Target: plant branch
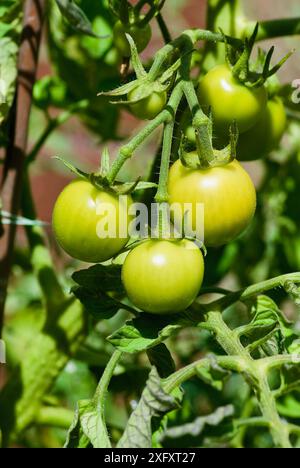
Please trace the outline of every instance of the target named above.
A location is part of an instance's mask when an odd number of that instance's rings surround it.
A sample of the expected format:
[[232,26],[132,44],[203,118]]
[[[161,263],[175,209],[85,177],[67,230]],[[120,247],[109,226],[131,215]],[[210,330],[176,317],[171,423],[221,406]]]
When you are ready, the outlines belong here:
[[[259,24],[259,28],[258,35],[256,41],[258,41],[280,37],[291,36],[300,34],[300,17],[295,18],[285,18],[267,21],[264,21]],[[254,22],[249,24],[247,28],[247,33],[251,33],[254,28],[255,24]]]
[[98,409],[98,411],[104,414],[104,410],[106,398],[107,390],[108,392],[108,387],[114,371],[123,353],[117,350],[113,354],[108,363],[101,378],[95,394],[94,399]]
[[36,417],[35,422],[37,425],[54,427],[59,428],[65,429],[69,429],[70,425],[71,425],[74,418],[74,412],[70,410],[64,408],[56,407],[48,407],[44,406],[46,407],[41,407]]
[[236,292],[231,293],[226,296],[211,303],[204,306],[208,310],[224,310],[229,307],[236,302],[241,301],[247,301],[253,297],[263,293],[267,291],[281,287],[284,287],[285,283],[291,281],[296,283],[300,283],[300,272],[295,272],[297,273],[293,273],[280,276],[255,284]]

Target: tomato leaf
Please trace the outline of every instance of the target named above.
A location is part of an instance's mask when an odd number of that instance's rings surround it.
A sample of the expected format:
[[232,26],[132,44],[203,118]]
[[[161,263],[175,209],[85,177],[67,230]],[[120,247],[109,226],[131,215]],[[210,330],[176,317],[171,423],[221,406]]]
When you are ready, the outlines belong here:
[[112,265],[106,266],[98,264],[87,269],[77,271],[72,275],[72,279],[79,285],[92,291],[96,292],[103,291],[101,292],[115,291],[120,293],[124,292],[123,285],[121,279],[121,266],[117,265]]
[[147,383],[140,400],[135,410],[131,415],[125,430],[116,448],[152,448],[152,427],[151,422],[154,417],[158,417],[162,418],[165,414],[179,407],[179,401],[171,395],[167,394],[162,388],[160,379],[157,371],[155,367],[153,367],[149,375]]
[[95,448],[110,448],[111,446],[104,418],[103,411],[99,411],[96,404],[93,400],[83,400],[78,402],[77,408],[73,422],[68,433],[65,448],[87,448],[91,445]]
[[113,292],[123,293],[123,287],[120,274],[121,266],[110,266],[96,265],[88,269],[79,271],[73,274],[72,278],[78,284],[72,290],[72,292],[80,301],[84,306],[86,311],[98,319],[107,319],[113,317],[121,308],[129,308],[113,297],[109,293]]
[[151,364],[156,367],[158,373],[161,378],[166,378],[176,370],[175,364],[170,352],[164,343],[162,343],[148,350],[147,351],[147,355]]
[[261,295],[254,299],[250,304],[251,308],[250,313],[253,318],[249,324],[239,328],[239,335],[245,338],[249,351],[259,350],[262,355],[268,355],[279,354],[286,351],[286,341],[293,333],[290,323],[280,310],[275,302],[267,296]]
[[165,340],[182,328],[182,323],[176,323],[176,319],[170,317],[166,318],[162,317],[155,317],[149,314],[142,313],[142,315],[128,322],[117,331],[107,338],[108,340],[121,351],[129,353],[135,353],[152,348]]
[[89,36],[94,37],[101,39],[105,39],[109,36],[100,36],[93,32],[91,23],[81,8],[75,3],[71,0],[55,0],[61,13],[64,17],[69,23],[77,32],[82,33]]
[[166,429],[162,435],[160,440],[163,440],[167,438],[171,439],[175,439],[187,436],[192,437],[199,437],[205,430],[207,426],[216,427],[225,422],[228,422],[228,419],[232,418],[234,414],[234,408],[231,404],[227,406],[218,408],[214,413],[196,418],[193,422],[181,425],[182,426],[176,426]]
[[75,296],[82,304],[87,312],[93,316],[98,319],[108,319],[112,317],[122,308],[122,304],[107,295],[107,294],[99,292],[98,293],[91,291],[86,288],[80,287],[73,287],[72,292]]

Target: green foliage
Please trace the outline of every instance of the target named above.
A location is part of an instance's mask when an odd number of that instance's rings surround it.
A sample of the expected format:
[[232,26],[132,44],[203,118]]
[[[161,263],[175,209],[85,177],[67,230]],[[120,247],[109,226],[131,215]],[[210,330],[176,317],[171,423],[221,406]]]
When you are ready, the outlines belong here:
[[5,143],[7,136],[5,132],[5,122],[7,118],[14,99],[15,89],[17,74],[17,65],[18,47],[21,29],[21,18],[22,20],[21,10],[22,4],[21,0],[8,0],[3,2],[0,7],[0,145]]
[[[79,23],[82,34],[78,33],[62,17],[53,0],[49,17],[49,49],[53,65],[60,79],[64,82],[68,92],[68,103],[73,103],[86,98],[89,102],[88,108],[79,114],[84,123],[99,136],[105,140],[117,138],[116,132],[119,112],[116,107],[108,105],[108,99],[96,97],[100,90],[108,89],[112,83],[116,85],[119,81],[118,70],[118,57],[112,43],[112,34],[113,20],[107,6],[106,2],[94,2],[90,1],[70,2],[60,2],[71,6],[81,13]],[[91,24],[89,28],[89,36],[86,35],[87,24]],[[85,18],[84,23],[83,32],[82,30],[81,18]],[[90,27],[94,33],[90,34]],[[98,35],[105,38],[99,39]],[[77,31],[79,26],[76,22]]]

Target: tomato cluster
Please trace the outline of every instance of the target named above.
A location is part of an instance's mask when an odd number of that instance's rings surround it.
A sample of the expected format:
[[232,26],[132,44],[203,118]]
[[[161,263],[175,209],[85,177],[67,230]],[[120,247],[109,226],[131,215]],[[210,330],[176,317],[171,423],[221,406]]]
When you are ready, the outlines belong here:
[[[167,187],[174,226],[178,222],[182,226],[188,217],[195,236],[199,239],[197,216],[199,204],[204,208],[204,244],[209,247],[221,246],[237,238],[249,225],[256,210],[256,191],[250,176],[236,159],[227,163],[218,159],[219,151],[215,151],[215,164],[201,165],[197,150],[186,154],[183,149],[182,157],[171,166],[167,182]],[[203,255],[196,243],[183,238],[166,237],[163,230],[159,238],[145,240],[129,250],[122,267],[122,279],[128,298],[137,309],[154,314],[170,314],[180,312],[188,308],[196,299],[203,281],[204,271]],[[237,148],[237,159],[254,160],[267,154],[279,144],[286,127],[286,113],[281,99],[277,97],[269,98],[266,86],[257,87],[241,83],[226,64],[213,68],[200,82],[197,90],[199,102],[204,110],[212,116],[215,139],[221,145],[228,137],[231,125],[235,121],[239,130],[240,136]],[[53,228],[59,244],[71,256],[82,261],[94,263],[106,261],[119,254],[128,241],[129,235],[119,236],[121,220],[128,226],[130,220],[129,209],[133,200],[129,194],[120,199],[112,187],[95,185],[88,180],[77,180],[66,187],[57,200],[53,216]],[[163,110],[167,102],[167,92],[144,92],[143,85],[137,86],[127,94],[131,110],[138,118],[152,120]],[[150,38],[149,29],[142,31],[133,26],[127,31],[119,21],[115,26],[115,43],[124,57],[131,53],[125,33],[130,32],[136,43],[138,50],[143,50]],[[103,220],[103,213],[98,209],[105,204],[110,204],[114,209],[109,217],[114,234],[103,238],[98,236],[98,226]],[[190,120],[183,119],[183,126],[189,145],[196,147],[196,136]],[[188,165],[190,160],[199,161],[196,165]]]

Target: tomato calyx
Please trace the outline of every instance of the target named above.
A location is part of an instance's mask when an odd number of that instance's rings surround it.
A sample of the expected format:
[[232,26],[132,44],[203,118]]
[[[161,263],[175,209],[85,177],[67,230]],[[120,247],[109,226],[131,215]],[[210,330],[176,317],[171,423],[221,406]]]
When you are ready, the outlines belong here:
[[239,136],[238,126],[234,121],[230,128],[230,140],[228,145],[224,148],[220,150],[214,149],[213,152],[214,156],[213,159],[203,158],[203,155],[200,156],[198,149],[194,150],[195,149],[191,150],[191,146],[189,142],[187,142],[187,138],[184,134],[180,145],[179,152],[179,157],[181,161],[184,166],[194,170],[199,169],[204,169],[214,167],[219,167],[224,166],[230,163],[236,159],[237,148]]
[[[120,100],[120,99],[111,101],[112,104],[119,105],[129,105],[136,104],[146,99],[155,93],[159,94],[168,92],[174,81],[175,75],[181,64],[180,58],[159,76],[153,76],[149,73],[146,72],[140,59],[136,45],[130,34],[126,34],[126,37],[130,45],[131,51],[131,60],[136,76],[136,80],[130,82],[115,89],[108,92],[100,92],[97,96],[108,96],[114,98],[119,98],[125,95],[125,99]],[[130,94],[135,91],[135,98],[133,99],[128,98]]]
[[252,68],[251,57],[259,28],[259,23],[257,23],[251,36],[246,38],[245,39],[243,48],[238,50],[233,48],[227,43],[226,36],[223,34],[226,47],[226,60],[229,67],[231,68],[233,76],[244,85],[250,88],[258,88],[263,86],[269,78],[276,74],[279,70],[291,56],[295,52],[292,51],[285,55],[275,66],[271,67],[271,62],[275,48],[273,45],[267,53],[259,49],[258,57]]
[[109,182],[108,177],[110,166],[110,158],[109,153],[107,147],[103,152],[101,160],[101,166],[98,172],[87,173],[76,167],[71,163],[67,161],[60,157],[53,158],[56,159],[63,163],[69,170],[79,178],[83,179],[91,183],[95,187],[99,190],[102,190],[119,196],[124,195],[128,195],[139,190],[143,190],[157,188],[157,184],[152,182],[142,181],[140,177],[136,181],[124,182],[115,181],[112,183]]

